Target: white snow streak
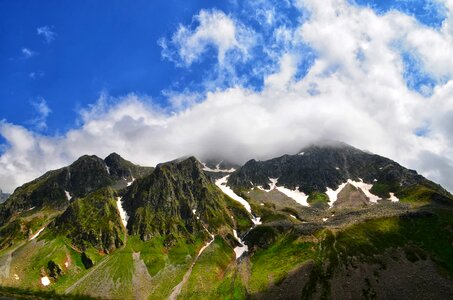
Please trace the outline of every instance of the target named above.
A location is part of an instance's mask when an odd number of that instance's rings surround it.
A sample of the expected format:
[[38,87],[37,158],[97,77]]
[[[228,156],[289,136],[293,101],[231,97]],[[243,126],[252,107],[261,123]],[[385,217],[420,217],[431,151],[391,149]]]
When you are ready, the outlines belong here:
[[123,224],[126,228],[127,224],[127,222],[129,218],[129,217],[126,212],[123,208],[122,203],[121,201],[122,197],[117,197],[117,207],[120,214],[121,219]]
[[344,183],[340,185],[336,190],[332,190],[332,189],[328,187],[326,192],[325,193],[327,194],[329,198],[329,202],[328,203],[330,207],[332,207],[334,202],[337,200],[338,193],[346,186],[346,183]]
[[234,248],[234,251],[236,255],[236,259],[239,259],[244,253],[248,251],[248,246],[238,237],[237,232],[237,231],[233,229],[233,234],[236,239],[241,245]]
[[40,228],[33,236],[29,238],[30,241],[38,237],[41,232],[45,229],[45,225],[44,227]]
[[227,195],[234,200],[235,200],[242,204],[246,210],[250,213],[252,217],[251,219],[254,224],[257,225],[261,224],[260,217],[255,217],[252,212],[251,209],[250,204],[244,199],[236,194],[231,188],[226,185],[229,175],[215,181],[215,184]]
[[130,182],[127,182],[127,186],[133,185],[132,184],[135,180],[135,179],[133,176],[132,179]]
[[65,194],[68,201],[69,201],[73,198],[72,197],[69,192],[65,190]]

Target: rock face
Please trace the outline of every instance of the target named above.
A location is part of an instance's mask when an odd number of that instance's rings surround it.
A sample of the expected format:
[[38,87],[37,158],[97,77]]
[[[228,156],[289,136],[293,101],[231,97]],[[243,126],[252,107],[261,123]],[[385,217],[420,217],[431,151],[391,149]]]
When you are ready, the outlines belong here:
[[173,236],[189,236],[200,231],[205,232],[203,224],[208,224],[209,230],[213,232],[224,226],[234,226],[231,216],[235,214],[228,208],[226,196],[213,184],[203,171],[200,163],[193,156],[181,161],[176,161],[158,165],[152,174],[134,183],[123,198],[123,206],[130,217],[127,225],[129,233],[139,235],[143,240],[147,240],[154,236],[162,235]]
[[77,199],[70,204],[63,214],[56,218],[51,228],[54,232],[68,237],[76,247],[83,251],[92,246],[101,251],[108,253],[123,245],[125,230],[123,226],[119,212],[116,206],[116,201],[114,191],[110,188],[104,188],[90,194],[86,197]]
[[68,198],[73,198],[84,197],[89,193],[98,189],[113,185],[124,175],[130,177],[139,178],[151,172],[152,168],[141,167],[133,164],[123,159],[118,154],[112,154],[107,157],[105,161],[96,156],[90,156],[86,155],[81,157],[69,166],[56,170],[50,171],[38,178],[17,188],[6,202],[0,205],[0,226],[8,221],[15,214],[29,209],[33,207],[40,208],[46,207],[57,210],[64,210],[69,204]]
[[334,203],[334,208],[364,208],[370,204],[369,200],[365,194],[361,189],[356,187],[349,183],[338,193],[337,199]]

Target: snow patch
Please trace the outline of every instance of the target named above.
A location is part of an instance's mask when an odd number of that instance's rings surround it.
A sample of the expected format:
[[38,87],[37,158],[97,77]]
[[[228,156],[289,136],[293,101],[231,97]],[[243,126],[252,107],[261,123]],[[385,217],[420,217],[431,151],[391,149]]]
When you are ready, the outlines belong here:
[[110,169],[106,164],[105,166],[106,170],[109,175],[110,175]]
[[65,190],[65,194],[68,201],[69,201],[73,198],[72,197],[69,192]]
[[131,184],[136,180],[133,176],[132,179],[132,180],[128,182],[127,181],[127,186],[133,185]]
[[278,178],[269,178],[269,179],[271,182],[270,186],[270,190],[268,191],[270,191],[276,188],[276,185],[278,181]]
[[33,236],[29,238],[30,241],[38,237],[41,232],[45,229],[45,225],[44,227],[40,228]]
[[260,206],[264,206],[264,203],[260,203]]
[[364,183],[362,179],[359,180],[361,181],[353,181],[349,179],[348,182],[357,188],[360,188],[365,194],[365,195],[369,198],[370,202],[377,203],[377,201],[381,198],[371,193],[370,190],[371,189],[373,185],[371,184]]
[[242,204],[247,211],[251,214],[252,218],[251,217],[252,222],[256,225],[260,225],[261,224],[260,217],[255,217],[252,212],[250,204],[244,199],[236,194],[231,188],[226,185],[229,175],[215,181],[215,184],[227,195],[234,200],[235,200]]
[[298,153],[298,155],[304,155],[305,153],[306,152],[302,152]]
[[398,198],[393,194],[395,193],[390,193],[390,201],[395,202],[399,202],[399,198]]
[[290,213],[290,217],[295,218],[293,219],[297,219],[296,216],[295,216],[291,214]]
[[117,197],[117,207],[120,214],[121,219],[123,224],[126,228],[127,224],[127,222],[129,218],[129,217],[126,212],[123,208],[122,203],[121,201],[122,197]]
[[348,178],[347,182],[341,184],[335,191],[330,188],[327,188],[326,194],[328,195],[329,199],[329,206],[332,207],[334,202],[337,200],[338,193],[345,187],[347,183],[349,183],[355,187],[360,188],[372,203],[378,203],[376,202],[381,198],[371,193],[370,191],[373,185],[372,184],[364,183],[362,179],[358,179],[361,181],[354,181]]
[[325,222],[329,219],[325,217],[321,220],[323,220],[323,222]]
[[34,206],[28,209],[28,211],[30,211],[34,209],[36,207]]
[[332,207],[334,203],[337,199],[338,194],[346,185],[346,183],[343,183],[339,185],[339,186],[336,190],[332,190],[332,189],[328,187],[326,192],[325,192],[328,196],[329,197],[329,201],[328,203],[330,207]]
[[308,201],[307,203],[308,197],[308,195],[304,194],[305,193],[299,191],[297,186],[295,190],[291,190],[286,188],[282,186],[277,186],[277,190],[284,194],[295,201],[299,204],[303,206],[309,206]]
[[237,170],[233,168],[229,169],[220,169],[220,164],[224,161],[220,161],[216,166],[216,169],[213,169],[209,167],[204,163],[202,163],[204,172],[205,171],[214,172],[220,172],[231,173]]
[[341,169],[339,167],[335,167],[336,171],[337,170]]
[[237,231],[233,229],[233,234],[236,239],[240,244],[242,246],[238,246],[234,248],[234,251],[236,255],[236,259],[239,259],[244,253],[248,251],[248,246],[238,237],[237,232]]
[[196,209],[193,209],[192,212],[195,216],[196,213]]
[[44,286],[48,286],[50,283],[50,279],[46,276],[43,277],[42,276],[40,280],[42,285]]

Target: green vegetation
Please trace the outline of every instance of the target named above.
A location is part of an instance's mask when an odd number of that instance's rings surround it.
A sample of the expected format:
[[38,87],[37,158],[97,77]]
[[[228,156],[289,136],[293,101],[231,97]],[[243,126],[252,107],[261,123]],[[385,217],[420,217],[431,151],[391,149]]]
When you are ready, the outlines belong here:
[[318,208],[328,208],[329,206],[328,207],[329,198],[327,194],[315,191],[315,192],[310,193],[309,197],[308,197],[307,201],[310,205],[310,206]]
[[438,194],[437,192],[430,188],[422,185],[414,185],[402,190],[402,191],[397,194],[400,199],[400,201],[409,203],[422,205],[430,203],[436,194]]
[[[184,299],[224,299],[224,296],[230,295],[230,292],[225,285],[220,287],[225,279],[225,272],[228,266],[234,261],[235,257],[231,247],[226,243],[224,239],[220,237],[216,237],[214,242],[204,251],[197,261],[193,269],[190,277],[187,283],[183,288],[179,298]],[[232,274],[228,274],[228,278],[231,278]]]
[[304,299],[310,299],[318,284],[322,287],[323,296],[328,297],[329,285],[328,281],[337,267],[347,264],[350,257],[355,257],[366,263],[382,264],[379,258],[385,251],[398,248],[403,250],[408,260],[412,262],[429,257],[440,267],[451,276],[453,275],[453,250],[451,246],[453,242],[453,214],[449,211],[437,211],[436,214],[427,212],[414,213],[410,216],[376,219],[353,225],[341,231],[334,233],[327,229],[318,232],[317,237],[321,240],[315,259],[316,265],[310,277],[310,281],[304,289]]
[[270,247],[258,250],[252,255],[251,260],[252,265],[249,283],[250,292],[252,293],[265,291],[270,284],[278,284],[287,277],[288,272],[301,265],[307,261],[315,257],[314,243],[301,240],[295,235],[290,233],[288,233],[278,237],[278,238]]
[[58,234],[63,235],[70,239],[74,245],[82,251],[92,247],[104,252],[108,253],[124,244],[125,231],[117,208],[113,190],[110,188],[103,188],[88,195],[87,197],[78,199],[72,202],[66,211],[56,219],[55,225],[52,229]]

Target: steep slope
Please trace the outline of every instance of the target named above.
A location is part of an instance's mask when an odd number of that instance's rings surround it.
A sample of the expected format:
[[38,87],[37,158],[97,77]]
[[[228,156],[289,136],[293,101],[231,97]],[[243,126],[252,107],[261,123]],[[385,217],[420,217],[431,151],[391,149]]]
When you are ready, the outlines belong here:
[[232,233],[231,229],[235,224],[235,219],[239,221],[248,218],[247,213],[239,206],[221,192],[211,181],[202,170],[202,166],[193,156],[181,161],[175,161],[158,165],[152,174],[134,183],[122,198],[123,206],[130,218],[127,226],[129,233],[139,235],[144,241],[156,236],[166,235],[171,239],[180,236],[188,237],[198,232],[215,232],[226,230]]

